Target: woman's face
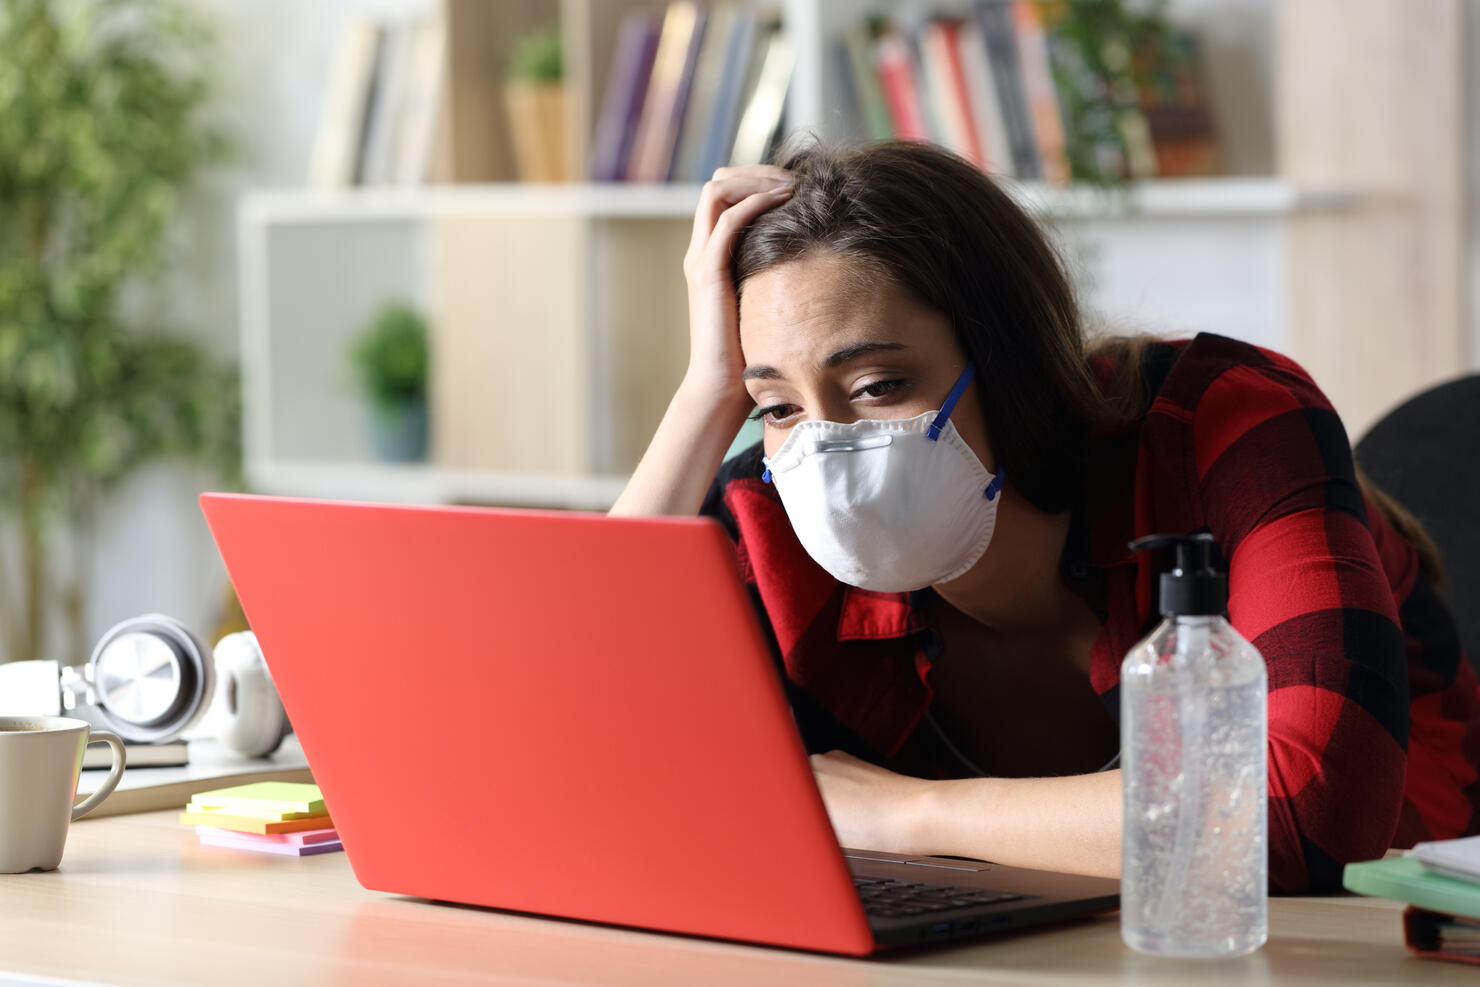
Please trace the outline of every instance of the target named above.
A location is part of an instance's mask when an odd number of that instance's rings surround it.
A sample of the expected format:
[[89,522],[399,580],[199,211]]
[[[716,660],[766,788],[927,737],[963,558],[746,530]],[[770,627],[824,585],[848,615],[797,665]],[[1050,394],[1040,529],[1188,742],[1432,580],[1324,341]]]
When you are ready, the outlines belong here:
[[[917,304],[909,294],[866,266],[829,254],[815,254],[762,271],[746,282],[739,307],[739,326],[746,386],[764,425],[764,450],[774,456],[794,425],[812,419],[849,423],[859,419],[905,419],[940,408],[967,361],[943,315]],[[989,471],[997,470],[988,445],[980,406],[973,386],[964,393],[950,417],[960,434]]]

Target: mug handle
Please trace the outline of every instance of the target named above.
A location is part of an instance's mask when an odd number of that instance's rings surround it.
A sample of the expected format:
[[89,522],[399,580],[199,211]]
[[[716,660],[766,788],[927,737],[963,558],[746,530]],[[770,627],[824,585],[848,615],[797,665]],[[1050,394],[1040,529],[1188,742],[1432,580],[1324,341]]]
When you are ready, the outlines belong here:
[[108,776],[100,787],[82,802],[72,808],[71,820],[75,821],[88,813],[112,793],[119,782],[126,763],[126,751],[123,741],[114,733],[104,730],[92,730],[86,744],[107,742],[113,750],[113,759]]

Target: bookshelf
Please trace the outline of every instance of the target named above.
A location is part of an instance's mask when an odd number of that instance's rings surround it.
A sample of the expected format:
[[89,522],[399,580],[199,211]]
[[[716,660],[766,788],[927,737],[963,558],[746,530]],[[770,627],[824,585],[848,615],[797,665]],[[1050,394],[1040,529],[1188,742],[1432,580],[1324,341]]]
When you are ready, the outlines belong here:
[[[566,46],[571,98],[566,141],[574,167],[585,161],[618,22],[635,3],[614,0],[448,0],[450,122],[438,152],[446,183],[415,187],[259,191],[245,197],[238,212],[248,482],[272,493],[428,502],[451,501],[601,510],[615,498],[682,374],[687,349],[686,302],[680,266],[699,189],[696,184],[516,184],[495,125],[474,126],[466,121],[500,119],[495,93],[502,68],[495,39],[558,21]],[[1363,287],[1331,253],[1331,243],[1361,226],[1376,201],[1417,216],[1410,189],[1377,188],[1349,170],[1292,165],[1309,137],[1287,117],[1312,97],[1292,93],[1315,38],[1322,0],[1289,0],[1310,22],[1271,0],[1260,0],[1255,24],[1262,31],[1258,56],[1287,66],[1275,88],[1267,159],[1243,157],[1261,173],[1138,183],[1120,198],[1085,189],[1011,183],[1008,187],[1057,237],[1103,326],[1124,331],[1218,331],[1292,352],[1327,385],[1352,359],[1329,346],[1337,318],[1359,318]],[[374,463],[343,355],[350,333],[387,297],[405,297],[428,309],[433,321],[433,457],[426,465]],[[788,0],[769,4],[797,52],[787,124],[837,137],[836,83],[826,71],[825,49],[837,31],[879,5],[856,0]],[[1393,378],[1374,387],[1369,366],[1364,384],[1331,386],[1350,425],[1412,387]],[[1250,3],[1178,0],[1171,11],[1205,28],[1235,15],[1247,31]],[[1451,344],[1442,327],[1431,329],[1430,364],[1404,367],[1414,386],[1434,377]],[[914,5],[914,9],[960,13],[965,2]],[[1442,65],[1426,69],[1432,85],[1449,85]],[[1337,308],[1328,300],[1343,290],[1353,297]],[[1456,4],[1431,0],[1439,14]]]

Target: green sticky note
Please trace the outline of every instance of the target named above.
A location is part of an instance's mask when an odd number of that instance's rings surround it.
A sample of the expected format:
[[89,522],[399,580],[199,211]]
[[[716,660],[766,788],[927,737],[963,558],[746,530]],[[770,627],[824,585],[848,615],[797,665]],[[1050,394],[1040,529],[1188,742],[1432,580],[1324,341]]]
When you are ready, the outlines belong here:
[[220,789],[196,794],[190,802],[197,809],[239,811],[245,814],[254,815],[266,812],[287,813],[323,814],[326,810],[318,785],[313,784],[269,781]]

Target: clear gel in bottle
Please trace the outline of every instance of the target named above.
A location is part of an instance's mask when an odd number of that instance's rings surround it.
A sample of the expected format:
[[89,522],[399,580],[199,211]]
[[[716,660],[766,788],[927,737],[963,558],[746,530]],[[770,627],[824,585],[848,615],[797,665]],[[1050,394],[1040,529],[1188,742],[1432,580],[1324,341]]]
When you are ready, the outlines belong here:
[[1160,577],[1162,623],[1126,656],[1121,675],[1123,818],[1121,914],[1123,940],[1132,948],[1145,953],[1187,957],[1237,956],[1257,950],[1267,939],[1267,677],[1263,657],[1226,621],[1227,580],[1212,564],[1215,541],[1209,533],[1186,536],[1149,536],[1130,545],[1136,551],[1175,547],[1176,568]]

